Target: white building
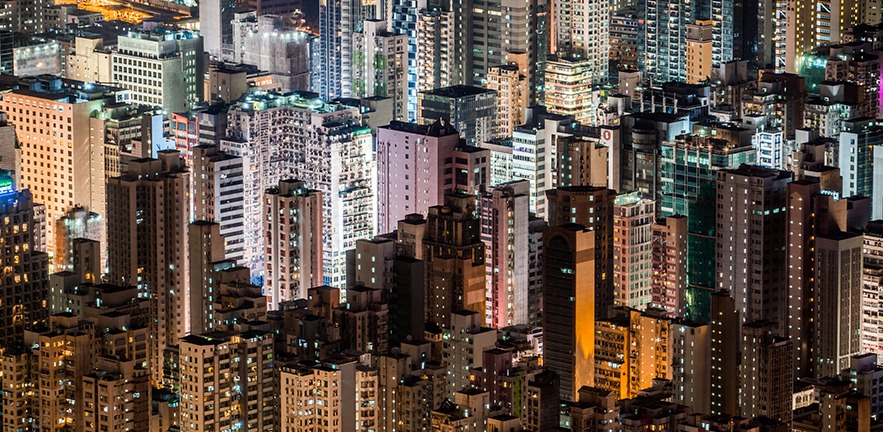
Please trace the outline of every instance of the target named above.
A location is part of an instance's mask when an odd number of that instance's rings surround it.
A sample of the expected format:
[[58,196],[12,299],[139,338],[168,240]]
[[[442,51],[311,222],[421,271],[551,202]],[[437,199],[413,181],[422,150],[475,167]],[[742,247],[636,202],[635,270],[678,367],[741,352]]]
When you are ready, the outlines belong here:
[[327,103],[309,93],[254,93],[239,101],[229,110],[228,127],[231,137],[221,142],[222,150],[243,158],[245,209],[245,247],[255,254],[249,264],[253,278],[259,278],[263,267],[262,199],[265,190],[275,186],[284,178],[293,177],[305,182],[306,186],[323,194],[323,268],[325,284],[343,288],[345,280],[347,250],[354,249],[356,240],[373,237],[375,230],[375,202],[376,174],[370,129],[361,125],[361,116],[357,108]]
[[610,9],[608,0],[555,0],[552,8],[555,12],[553,26],[555,33],[552,37],[557,41],[557,53],[584,58],[590,62],[591,77],[593,82],[603,82],[607,80],[608,70],[608,57]]
[[195,32],[158,28],[152,31],[132,32],[118,38],[117,50],[112,57],[112,79],[118,85],[132,91],[132,102],[160,107],[169,112],[187,111],[204,100],[204,59],[202,38]]
[[757,165],[774,169],[785,169],[786,162],[785,139],[784,131],[765,131],[756,133],[753,137],[754,145],[757,155]]
[[225,239],[225,259],[234,260],[241,266],[247,266],[253,256],[244,246],[244,228],[243,159],[220,151],[216,145],[201,145],[193,148],[192,166],[192,195],[193,209],[192,214],[193,220],[202,220],[216,222],[220,225],[220,233]]

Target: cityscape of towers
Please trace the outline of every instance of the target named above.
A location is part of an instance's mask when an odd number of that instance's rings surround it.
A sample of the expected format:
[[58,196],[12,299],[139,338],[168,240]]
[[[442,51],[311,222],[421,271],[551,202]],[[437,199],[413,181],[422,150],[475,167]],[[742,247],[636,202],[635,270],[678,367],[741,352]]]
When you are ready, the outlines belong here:
[[198,21],[178,11],[138,23],[104,20],[100,10],[13,0],[0,18],[0,213],[0,357],[3,430],[382,431],[602,431],[873,430],[883,416],[883,320],[883,227],[883,131],[880,92],[882,36],[879,1],[747,2],[721,1],[321,2],[314,19],[297,2],[201,0]]

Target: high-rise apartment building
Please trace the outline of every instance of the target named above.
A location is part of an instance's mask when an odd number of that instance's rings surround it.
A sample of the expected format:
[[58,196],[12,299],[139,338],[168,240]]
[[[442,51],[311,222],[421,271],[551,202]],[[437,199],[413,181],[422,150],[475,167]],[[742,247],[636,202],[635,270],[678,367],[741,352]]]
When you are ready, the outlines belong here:
[[278,309],[280,303],[298,299],[306,299],[308,289],[322,285],[323,277],[323,251],[322,238],[323,228],[322,193],[308,189],[303,181],[286,179],[280,181],[278,186],[267,190],[264,196],[265,227],[264,246],[265,257],[264,292],[268,299],[268,307],[272,310]]
[[485,246],[480,239],[481,220],[473,216],[475,208],[475,197],[467,194],[451,194],[445,196],[445,204],[430,208],[427,220],[428,228],[421,247],[426,265],[426,320],[445,326],[450,325],[451,312],[466,311],[473,311],[484,317],[486,311]]
[[573,131],[560,132],[556,135],[558,159],[557,163],[558,179],[558,186],[590,186],[601,187],[606,186],[610,183],[611,153],[613,149],[604,144],[605,138],[614,135],[615,128],[580,127]]
[[653,302],[653,255],[652,251],[653,239],[653,225],[655,221],[655,201],[643,198],[637,193],[618,195],[614,201],[614,234],[613,273],[615,304],[641,310],[645,309]]
[[740,396],[741,416],[747,418],[766,417],[790,424],[792,419],[794,382],[793,375],[793,344],[789,339],[777,335],[776,324],[768,321],[757,321],[743,325],[740,344],[742,355],[740,367]]
[[500,136],[510,137],[515,128],[525,123],[529,97],[529,84],[526,78],[521,72],[519,66],[511,61],[508,65],[489,66],[487,73],[487,82],[486,87],[498,93],[497,122]]
[[483,312],[467,311],[451,312],[448,324],[443,327],[443,356],[448,364],[447,394],[450,398],[460,391],[465,391],[472,386],[471,380],[472,370],[481,370],[484,365],[484,352],[494,347],[497,340],[497,330],[483,326],[485,319]]
[[787,284],[786,262],[787,232],[787,184],[791,179],[791,173],[750,165],[743,165],[738,168],[719,171],[717,183],[717,283],[718,289],[730,289],[743,323],[761,320],[773,321],[779,330],[785,328],[787,298],[785,296]]
[[529,183],[525,180],[508,182],[483,191],[479,199],[479,212],[481,220],[481,238],[485,245],[486,260],[487,324],[495,329],[528,322],[528,309],[530,302],[528,291],[529,283],[528,247],[529,237]]
[[367,432],[377,426],[379,420],[376,406],[378,402],[379,371],[352,359],[344,359],[324,362],[313,366],[302,365],[284,366],[280,369],[280,416],[279,423],[282,430],[301,430],[307,428],[314,428],[318,425],[320,430],[335,431],[349,431]]
[[419,108],[417,118],[417,123],[427,125],[440,120],[451,125],[460,132],[462,138],[470,145],[478,146],[498,136],[497,114],[498,98],[497,92],[492,90],[478,87],[455,85],[455,86],[430,90],[419,94]]
[[[613,190],[602,187],[573,186],[547,190],[547,198],[549,203],[548,220],[550,227],[570,223],[583,225],[587,229],[594,232],[594,236],[592,248],[594,256],[593,289],[595,298],[594,305],[594,319],[600,319],[606,317],[609,308],[615,304],[614,285],[614,241],[615,235],[614,206],[615,194]],[[547,239],[544,234],[544,246]]]
[[12,0],[4,3],[3,13],[0,17],[0,30],[13,32],[32,33],[38,33],[43,32],[46,28],[46,9],[52,4],[43,0]]
[[712,332],[710,324],[701,324],[689,321],[677,320],[670,324],[669,336],[671,340],[672,378],[673,402],[688,406],[697,413],[706,413],[711,412],[711,356]]
[[875,353],[879,356],[883,354],[883,222],[876,220],[868,224],[864,233],[863,260],[863,289],[862,310],[863,320],[861,353]]
[[378,20],[366,20],[362,22],[361,31],[355,31],[353,45],[354,55],[352,67],[352,87],[351,91],[353,97],[367,97],[388,98],[392,99],[393,112],[392,119],[400,121],[406,121],[408,117],[407,108],[407,35],[395,34],[388,31],[386,21]]
[[652,286],[651,290],[652,298],[650,306],[664,311],[672,318],[684,316],[686,305],[687,282],[688,240],[688,218],[682,215],[674,215],[654,221],[652,228]]
[[318,93],[321,98],[328,100],[352,96],[352,69],[354,65],[353,34],[361,27],[365,19],[383,18],[382,14],[386,13],[386,6],[361,0],[341,0],[321,3],[319,9],[319,38],[318,53],[314,57],[317,61],[311,66],[314,76],[311,90]]
[[863,288],[862,279],[862,258],[863,236],[859,233],[832,232],[824,235],[817,235],[815,239],[816,258],[815,269],[816,290],[815,301],[815,331],[813,367],[814,376],[818,378],[835,375],[841,370],[848,368],[851,357],[861,353],[862,303]]
[[275,425],[274,401],[277,395],[273,367],[273,334],[254,330],[241,333],[230,333],[214,332],[201,335],[187,335],[180,340],[181,378],[180,429],[184,431],[199,432],[214,430],[235,429],[252,432],[263,431]]
[[217,223],[201,220],[197,220],[188,225],[189,266],[190,270],[189,279],[190,290],[189,295],[186,320],[186,326],[188,334],[202,334],[214,330],[216,318],[214,308],[215,302],[221,298],[219,286],[222,279],[220,272],[235,265],[232,261],[225,260],[224,239],[220,233],[220,227]]
[[0,109],[8,115],[9,122],[15,125],[20,152],[20,171],[16,173],[16,185],[21,189],[30,189],[35,203],[44,203],[48,223],[46,227],[47,250],[53,255],[56,248],[56,227],[54,222],[65,215],[73,207],[79,205],[100,213],[105,211],[105,181],[106,177],[105,136],[101,129],[92,127],[90,117],[104,106],[125,101],[129,94],[122,89],[98,85],[86,86],[85,83],[54,78],[40,78],[21,84],[19,88],[4,95],[0,101]]
[[196,33],[159,27],[151,31],[131,32],[118,38],[117,50],[112,56],[112,81],[130,91],[132,101],[143,104],[160,107],[169,112],[187,111],[204,101],[204,73],[203,38]]
[[829,56],[825,65],[825,81],[845,81],[858,85],[860,94],[856,99],[863,102],[859,104],[860,115],[873,118],[877,118],[881,108],[879,84],[874,84],[879,82],[881,61],[879,55],[872,52],[870,43],[853,42],[849,44],[844,44],[830,48]]
[[[429,7],[415,12],[416,25],[408,25],[413,28],[407,33],[417,35],[414,40],[409,39],[409,46],[415,46],[415,54],[409,54],[408,72],[409,84],[409,106],[410,120],[417,117],[417,93],[464,83],[461,73],[461,67],[455,60],[455,48],[451,42],[454,32],[454,12],[438,7]],[[411,69],[416,69],[416,74]],[[404,23],[399,21],[399,25]]]
[[228,59],[232,56],[234,43],[233,38],[233,22],[238,4],[236,0],[206,0],[199,2],[199,30],[204,42],[204,49],[206,53],[215,58]]
[[190,221],[189,208],[189,173],[178,151],[170,150],[159,153],[159,159],[138,159],[130,162],[128,174],[108,180],[108,212],[107,216],[109,280],[115,284],[136,286],[139,297],[150,299],[151,312],[155,318],[151,321],[150,361],[154,384],[161,382],[163,352],[167,346],[176,346],[179,338],[187,334],[188,304],[187,295],[189,290],[187,225]]
[[742,164],[755,163],[756,153],[751,144],[751,133],[749,129],[727,124],[695,124],[690,134],[679,135],[673,140],[663,140],[661,147],[661,194],[659,210],[662,215],[681,214],[696,220],[690,212],[690,203],[700,198],[702,185],[716,180],[716,172],[721,169],[738,167]]
[[[856,282],[861,289],[860,275],[853,275],[849,269],[844,269],[843,279],[836,282],[847,286],[834,289],[819,286],[823,282],[819,274],[819,240],[826,238],[834,239],[833,243],[829,242],[827,247],[833,247],[843,236],[854,237],[864,230],[870,215],[870,205],[868,197],[853,197],[842,199],[823,189],[821,182],[814,179],[802,179],[791,182],[788,186],[788,271],[788,316],[787,327],[779,331],[794,343],[795,374],[809,377],[816,366],[820,352],[817,339],[822,326],[827,332],[846,324],[855,327],[857,323],[849,321],[849,317],[841,318],[836,311],[820,303],[820,295],[832,296],[827,301],[833,302],[842,294],[848,299]],[[828,273],[832,268],[826,270],[826,277],[839,277]],[[825,310],[824,317],[819,316],[821,306]],[[851,338],[848,342],[840,346],[845,347],[852,342]],[[823,283],[836,283],[826,279]],[[838,290],[846,290],[841,294]]]
[[592,86],[593,71],[591,61],[580,57],[562,56],[550,56],[547,60],[545,74],[544,104],[551,113],[572,117],[580,123],[590,124],[593,117],[592,106],[593,97]]
[[672,81],[686,82],[687,69],[686,56],[687,52],[686,47],[687,25],[695,22],[700,16],[700,3],[687,0],[646,1],[644,14],[646,25],[646,78],[652,83],[664,83]]
[[444,194],[452,191],[453,181],[451,185],[445,185],[445,179],[449,178],[443,168],[452,161],[454,150],[460,145],[460,135],[453,126],[436,122],[425,127],[409,123],[393,121],[389,125],[378,128],[376,144],[377,177],[378,181],[377,190],[378,205],[377,214],[378,233],[392,232],[399,221],[409,214],[418,213],[425,215],[430,207],[442,203]]
[[253,253],[253,260],[248,264],[256,281],[264,268],[261,251],[263,247],[263,207],[261,203],[264,191],[277,185],[280,180],[292,176],[304,181],[307,187],[322,192],[323,246],[324,284],[341,285],[345,282],[346,251],[355,248],[356,240],[373,237],[375,228],[374,211],[375,172],[373,168],[372,136],[369,128],[362,126],[358,108],[323,102],[313,94],[296,92],[287,94],[265,93],[252,94],[236,103],[230,110],[228,129],[232,136],[221,143],[221,150],[243,159],[245,247]]
[[224,238],[226,259],[234,260],[240,265],[246,265],[252,260],[251,251],[246,249],[244,243],[244,227],[243,214],[245,209],[243,192],[244,188],[243,159],[220,151],[216,145],[201,145],[193,148],[193,156],[191,165],[192,196],[192,219],[214,222],[220,224],[220,233]]
[[617,392],[622,399],[637,397],[641,391],[652,387],[653,381],[659,379],[672,380],[673,357],[671,352],[673,339],[669,337],[671,320],[657,310],[639,311],[626,307],[612,308],[610,317],[595,323],[594,363],[590,365],[594,371],[594,386]]
[[862,195],[871,197],[872,203],[878,199],[874,194],[882,191],[873,191],[873,179],[874,169],[873,160],[874,148],[883,144],[883,126],[877,124],[874,119],[863,117],[847,120],[842,123],[843,128],[839,137],[840,146],[839,151],[839,161],[838,166],[843,177],[843,196]]
[[506,0],[499,2],[477,0],[473,2],[471,11],[465,10],[469,32],[468,47],[471,47],[471,68],[472,76],[467,78],[467,82],[476,85],[484,85],[490,82],[490,69],[500,65],[517,63],[520,74],[526,78],[525,99],[535,103],[542,84],[542,75],[547,52],[547,26],[545,13],[549,2],[545,0],[530,0],[526,1]]
[[553,6],[553,33],[554,49],[549,51],[584,59],[588,60],[590,83],[597,83],[606,82],[608,75],[608,41],[610,14],[610,5],[608,0],[575,1],[569,0],[555,0]]
[[543,364],[560,376],[560,397],[567,400],[577,399],[580,387],[593,385],[596,306],[596,267],[596,232],[574,223],[566,223],[562,225],[551,226],[544,231],[544,261],[543,270],[544,286],[543,309],[544,349]]
[[739,352],[739,344],[732,341],[740,339],[740,315],[734,300],[727,291],[717,291],[710,295],[711,356],[711,405],[710,412],[714,414],[723,414],[739,411],[739,364],[741,360]]
[[48,312],[49,291],[48,270],[49,262],[46,254],[36,249],[35,244],[38,229],[42,229],[35,221],[33,197],[28,190],[17,191],[11,177],[4,175],[0,177],[0,223],[4,247],[0,254],[7,269],[2,277],[2,295],[5,300],[0,306],[0,331],[3,336],[3,348],[13,344],[22,336],[24,331],[46,319]]

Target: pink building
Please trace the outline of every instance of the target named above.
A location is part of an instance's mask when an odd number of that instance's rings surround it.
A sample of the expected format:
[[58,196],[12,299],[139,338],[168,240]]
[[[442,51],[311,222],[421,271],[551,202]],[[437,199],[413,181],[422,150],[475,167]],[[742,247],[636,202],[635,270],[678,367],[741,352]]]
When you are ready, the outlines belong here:
[[[452,126],[439,124],[421,125],[394,121],[389,125],[378,128],[376,155],[378,171],[377,176],[377,185],[378,206],[377,211],[378,233],[386,233],[394,230],[399,220],[412,213],[427,214],[429,207],[442,204],[445,190],[454,188],[451,174],[444,171],[453,161],[453,155],[460,142],[460,135]],[[450,186],[445,184],[446,179],[451,182]]]

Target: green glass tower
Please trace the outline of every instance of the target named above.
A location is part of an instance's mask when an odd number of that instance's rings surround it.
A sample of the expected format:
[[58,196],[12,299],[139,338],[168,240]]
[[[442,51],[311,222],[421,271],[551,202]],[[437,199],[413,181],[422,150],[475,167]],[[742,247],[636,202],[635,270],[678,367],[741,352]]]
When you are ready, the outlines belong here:
[[693,129],[694,134],[680,135],[676,140],[662,143],[660,217],[678,214],[688,216],[686,314],[690,320],[706,323],[710,320],[711,295],[715,280],[715,210],[716,206],[715,187],[718,170],[756,162],[756,154],[750,143],[750,131],[730,125],[710,124],[696,124]]

